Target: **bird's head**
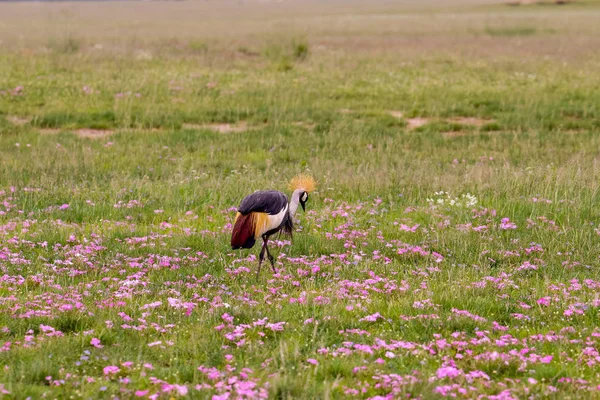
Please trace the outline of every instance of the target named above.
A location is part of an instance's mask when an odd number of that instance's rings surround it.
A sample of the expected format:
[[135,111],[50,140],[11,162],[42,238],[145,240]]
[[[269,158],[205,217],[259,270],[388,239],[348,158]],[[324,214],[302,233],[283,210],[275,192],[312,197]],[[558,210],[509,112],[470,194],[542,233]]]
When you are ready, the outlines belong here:
[[316,189],[316,183],[312,177],[304,174],[300,174],[292,179],[290,183],[290,189],[294,190],[292,198],[298,202],[305,212],[305,206],[308,199],[308,193]]
[[299,198],[299,202],[304,212],[305,210],[305,205],[308,199],[308,192],[304,191],[301,192]]
[[302,207],[303,211],[306,211],[305,207],[308,199],[308,192],[302,189],[297,189],[293,192],[292,197],[292,202],[294,202]]

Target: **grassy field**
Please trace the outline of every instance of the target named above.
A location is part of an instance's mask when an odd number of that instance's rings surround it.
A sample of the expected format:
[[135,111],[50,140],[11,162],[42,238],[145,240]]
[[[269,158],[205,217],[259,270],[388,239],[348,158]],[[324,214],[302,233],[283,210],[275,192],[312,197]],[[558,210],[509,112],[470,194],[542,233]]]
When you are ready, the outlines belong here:
[[[206,398],[210,399],[299,398],[600,398],[600,273],[600,2],[581,1],[565,6],[506,6],[493,1],[317,2],[154,2],[0,3],[0,398]],[[266,268],[256,279],[257,249],[233,253],[229,245],[232,220],[241,198],[257,189],[287,190],[288,181],[299,172],[310,172],[320,183],[297,222],[294,239],[273,238],[278,274]]]

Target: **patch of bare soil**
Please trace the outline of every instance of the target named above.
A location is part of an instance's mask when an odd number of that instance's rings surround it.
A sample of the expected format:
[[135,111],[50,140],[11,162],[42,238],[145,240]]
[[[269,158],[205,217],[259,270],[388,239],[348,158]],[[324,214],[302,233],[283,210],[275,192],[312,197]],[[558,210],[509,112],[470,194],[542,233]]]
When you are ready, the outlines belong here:
[[509,5],[510,6],[529,5],[540,4],[548,4],[563,5],[575,1],[573,0],[505,0],[505,4]]
[[6,119],[9,122],[14,125],[19,126],[25,125],[31,121],[31,118],[24,118],[16,116],[7,116]]
[[207,129],[224,134],[229,133],[238,133],[247,131],[255,128],[248,127],[247,123],[244,120],[236,124],[224,123],[200,124],[184,124],[181,126],[185,129]]
[[[407,118],[406,120],[408,129],[415,129],[427,124],[427,123],[431,122],[431,119],[422,117],[417,117],[413,118]],[[387,110],[387,114],[393,117],[400,119],[404,119],[404,112],[397,110]]]
[[430,119],[426,118],[418,117],[414,118],[411,118],[407,119],[408,128],[411,129],[415,129],[424,125],[425,125],[430,122]]
[[165,131],[161,128],[157,128],[155,127],[153,128],[127,128],[119,129],[118,132],[133,133],[144,133],[151,132],[155,133],[157,132],[161,132]]
[[101,138],[103,138],[111,135],[115,132],[111,130],[88,129],[79,129],[74,132],[80,137],[96,139]]
[[344,114],[350,114],[354,113],[354,111],[350,109],[341,109],[337,110],[339,113]]
[[494,122],[494,120],[490,119],[484,119],[472,117],[454,117],[447,120],[450,122],[456,123],[464,125],[468,125],[473,126],[480,127],[488,123]]
[[47,135],[52,135],[57,134],[63,131],[72,132],[80,137],[87,138],[98,139],[107,137],[113,134],[115,131],[111,130],[91,129],[85,128],[75,130],[55,128],[42,128],[38,130],[40,134]]
[[505,0],[505,4],[512,6],[525,5],[535,4],[538,1],[536,0]]

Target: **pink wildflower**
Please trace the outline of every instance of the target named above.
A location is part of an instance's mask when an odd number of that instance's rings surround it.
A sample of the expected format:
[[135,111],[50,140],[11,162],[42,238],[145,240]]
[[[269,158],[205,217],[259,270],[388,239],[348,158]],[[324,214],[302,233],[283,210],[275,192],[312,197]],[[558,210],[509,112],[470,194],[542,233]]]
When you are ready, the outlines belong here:
[[111,375],[120,372],[120,368],[116,366],[105,366],[103,370],[104,375]]
[[450,378],[451,379],[459,376],[463,374],[463,371],[454,367],[450,366],[445,366],[447,367],[442,367],[437,370],[436,372],[436,376],[440,379],[446,378]]
[[373,314],[360,319],[359,321],[363,322],[364,321],[371,322],[375,322],[380,319],[384,319],[383,318],[379,312],[377,312]]
[[517,225],[511,222],[509,218],[502,218],[500,228],[504,230],[512,229],[516,229],[517,227]]

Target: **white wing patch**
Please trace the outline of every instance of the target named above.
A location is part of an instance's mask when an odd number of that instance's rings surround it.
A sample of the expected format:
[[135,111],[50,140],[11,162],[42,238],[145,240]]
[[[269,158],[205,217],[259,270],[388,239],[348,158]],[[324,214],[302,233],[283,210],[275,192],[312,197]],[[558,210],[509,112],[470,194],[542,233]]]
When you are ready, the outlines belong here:
[[260,230],[262,231],[259,236],[260,236],[269,231],[278,228],[281,224],[288,210],[288,206],[286,203],[286,205],[278,214],[272,215],[268,215],[268,220],[263,229]]

